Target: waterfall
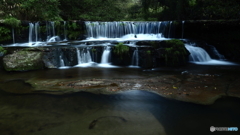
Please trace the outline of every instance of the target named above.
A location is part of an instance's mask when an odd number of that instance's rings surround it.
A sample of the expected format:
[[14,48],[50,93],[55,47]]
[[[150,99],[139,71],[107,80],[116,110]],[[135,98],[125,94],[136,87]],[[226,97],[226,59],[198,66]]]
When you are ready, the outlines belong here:
[[40,39],[38,39],[39,35],[39,23],[37,23],[39,22],[35,23],[35,40],[36,42]]
[[29,23],[29,45],[32,45],[32,41],[33,31],[34,30],[33,27],[34,27],[33,23]]
[[55,36],[55,27],[54,22],[50,22],[51,24],[52,29],[52,33],[53,35],[51,36]]
[[101,64],[109,64],[110,55],[111,47],[110,46],[106,46],[104,49],[101,60]]
[[37,23],[33,24],[34,23],[29,23],[29,45],[32,45],[32,42],[35,42],[39,41],[39,31],[40,33],[39,29],[40,30],[39,26],[40,28],[39,23],[38,21]]
[[46,24],[47,36],[47,41],[49,41],[51,37],[54,37],[55,35],[55,27],[54,22],[49,22]]
[[89,48],[81,48],[83,49],[76,48],[78,61],[78,65],[86,63],[91,63],[92,61],[92,59],[90,53]]
[[186,44],[185,45],[186,49],[190,52],[189,61],[195,63],[195,64],[208,65],[237,65],[236,63],[224,61],[222,60],[217,60],[211,59],[207,52],[203,49],[201,47],[197,47]]
[[59,56],[60,62],[60,67],[64,67],[65,65],[64,60],[63,60],[61,55]]
[[64,21],[64,41],[67,41],[67,36],[66,25],[66,21]]
[[210,61],[211,59],[209,55],[204,49],[200,47],[196,47],[189,45],[186,44],[185,46],[188,51],[190,52],[189,61],[194,62],[203,62]]
[[108,38],[119,38],[125,35],[132,34],[134,35],[139,34],[160,34],[164,32],[166,30],[162,27],[166,27],[166,24],[169,22],[94,22],[86,21],[85,23],[88,37],[91,38],[99,38],[103,37]]
[[134,49],[134,52],[132,58],[132,63],[130,63],[134,66],[139,66],[139,54],[137,46],[135,51]]

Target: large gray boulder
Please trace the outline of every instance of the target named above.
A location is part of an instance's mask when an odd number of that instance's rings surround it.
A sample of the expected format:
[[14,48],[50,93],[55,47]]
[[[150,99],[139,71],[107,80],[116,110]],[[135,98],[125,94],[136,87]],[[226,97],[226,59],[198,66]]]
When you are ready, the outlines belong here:
[[19,50],[21,51],[17,51],[12,54],[7,54],[9,55],[4,56],[3,61],[3,65],[5,69],[5,70],[10,71],[20,71],[35,70],[44,68],[44,64],[42,60],[43,54],[43,52],[39,51]]

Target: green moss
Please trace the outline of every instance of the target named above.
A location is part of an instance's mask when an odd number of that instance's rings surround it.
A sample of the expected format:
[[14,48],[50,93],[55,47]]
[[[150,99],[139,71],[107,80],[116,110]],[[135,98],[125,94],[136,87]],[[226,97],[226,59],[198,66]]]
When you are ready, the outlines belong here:
[[171,39],[173,40],[169,40],[165,41],[165,46],[166,44],[163,56],[165,59],[166,65],[169,66],[175,66],[179,65],[180,61],[181,62],[187,61],[185,59],[187,54],[188,54],[185,47],[183,42],[181,40],[175,39]]
[[129,50],[129,47],[123,44],[123,43],[119,43],[114,47],[113,52],[117,55],[118,55],[120,59],[123,59],[123,56],[128,54]]
[[21,21],[13,17],[9,17],[11,18],[7,18],[4,20],[4,24],[6,24],[14,28],[18,27],[20,25]]
[[116,53],[118,55],[125,54],[123,53],[128,53],[129,49],[130,48],[122,43],[118,43],[114,48],[114,53]]

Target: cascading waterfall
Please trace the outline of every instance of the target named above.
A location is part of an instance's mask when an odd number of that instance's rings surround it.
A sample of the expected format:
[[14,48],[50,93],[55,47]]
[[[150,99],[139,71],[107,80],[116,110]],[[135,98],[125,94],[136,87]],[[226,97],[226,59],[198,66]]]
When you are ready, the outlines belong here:
[[78,65],[87,63],[91,63],[92,61],[91,55],[90,54],[89,48],[83,48],[79,49],[81,48],[76,48],[78,61]]
[[67,36],[66,25],[66,21],[64,21],[64,27],[63,25],[64,29],[64,40],[62,41],[67,41]]
[[39,26],[39,22],[38,22],[36,23],[35,24],[35,39],[36,43],[39,39],[38,40],[39,34],[39,28],[40,30]]
[[189,61],[194,63],[196,64],[211,65],[236,65],[236,63],[229,62],[221,60],[217,60],[211,59],[211,58],[207,52],[203,49],[201,47],[197,47],[189,45],[190,44],[185,44],[186,49],[190,52]]
[[204,49],[200,47],[196,47],[186,44],[185,46],[188,51],[190,52],[189,61],[194,62],[203,62],[210,61],[211,59],[209,55]]
[[39,41],[39,35],[40,29],[39,22],[35,23],[36,24],[32,23],[29,23],[29,45],[32,45],[33,42],[35,42]]
[[101,64],[109,64],[110,62],[109,61],[110,57],[111,47],[110,46],[106,46],[104,49],[101,60]]
[[134,52],[132,58],[132,64],[131,62],[132,66],[139,66],[139,54],[137,46],[135,51],[134,49]]
[[46,24],[47,36],[47,41],[48,41],[53,37],[55,37],[55,27],[54,22],[49,22]]
[[136,35],[137,34],[157,34],[162,33],[166,30],[162,28],[164,28],[168,23],[169,22],[91,22],[87,21],[85,23],[87,31],[88,37],[97,38],[103,37],[108,38],[119,38],[125,35],[130,34]]
[[34,29],[32,28],[34,27],[33,23],[29,23],[29,44],[32,44],[32,40],[33,32]]

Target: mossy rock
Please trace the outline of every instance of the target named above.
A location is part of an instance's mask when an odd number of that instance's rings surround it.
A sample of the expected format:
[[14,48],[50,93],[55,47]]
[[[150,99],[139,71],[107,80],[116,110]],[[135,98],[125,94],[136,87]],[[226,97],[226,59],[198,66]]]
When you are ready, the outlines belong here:
[[125,54],[129,52],[129,47],[128,46],[123,44],[124,43],[119,43],[114,47],[114,51],[113,49],[114,53],[117,53],[115,54],[120,55]]
[[188,61],[188,57],[189,53],[187,49],[186,49],[184,44],[181,40],[175,39],[171,39],[173,40],[167,40],[162,43],[163,48],[161,54],[162,56],[165,60],[165,65],[168,66],[174,66],[185,65]]
[[6,55],[3,59],[3,65],[5,70],[10,71],[24,71],[33,70],[42,69],[44,66],[44,62],[43,64],[42,59],[43,54],[42,52],[28,51],[20,50],[22,51],[18,51],[12,54]]

